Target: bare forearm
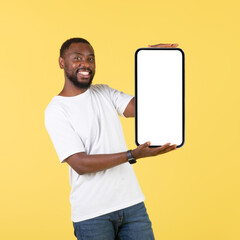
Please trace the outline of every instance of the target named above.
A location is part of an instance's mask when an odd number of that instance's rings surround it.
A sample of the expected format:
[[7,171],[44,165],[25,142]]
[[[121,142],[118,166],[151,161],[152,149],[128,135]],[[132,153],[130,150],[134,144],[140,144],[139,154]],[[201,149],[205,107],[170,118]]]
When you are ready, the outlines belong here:
[[[74,154],[64,160],[79,174],[82,175],[84,174],[97,172],[111,168],[126,162],[128,161],[127,154],[127,152],[123,152],[111,154],[102,154],[88,155],[84,152],[81,152]],[[168,152],[176,149],[176,145],[171,145],[170,147],[170,143],[168,143],[160,147],[153,148],[149,148],[150,144],[150,142],[146,142],[146,143],[139,145],[136,149],[132,150],[131,149],[132,156],[136,159],[149,157],[154,156]]]
[[78,153],[71,157],[71,160],[66,160],[77,173],[81,175],[83,174],[96,172],[108,169],[114,167],[123,163],[127,162],[127,156],[126,152],[120,152],[122,153],[106,154],[102,154],[88,155],[84,153]]

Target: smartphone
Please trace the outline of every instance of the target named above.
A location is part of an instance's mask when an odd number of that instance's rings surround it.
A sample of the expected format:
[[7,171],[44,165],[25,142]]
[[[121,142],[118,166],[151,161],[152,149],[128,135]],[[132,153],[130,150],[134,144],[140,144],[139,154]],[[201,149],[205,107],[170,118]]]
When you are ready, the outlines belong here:
[[176,144],[178,148],[183,147],[185,140],[185,58],[183,50],[179,48],[138,48],[135,53],[135,142],[137,146],[150,140],[151,144],[150,147],[159,147],[169,142],[172,144]]

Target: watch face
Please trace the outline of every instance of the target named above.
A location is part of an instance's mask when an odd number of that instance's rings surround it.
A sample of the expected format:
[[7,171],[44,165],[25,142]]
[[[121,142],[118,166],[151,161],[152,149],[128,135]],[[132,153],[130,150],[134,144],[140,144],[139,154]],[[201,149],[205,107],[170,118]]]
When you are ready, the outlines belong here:
[[135,159],[131,159],[130,158],[129,163],[132,164],[136,163],[136,160]]

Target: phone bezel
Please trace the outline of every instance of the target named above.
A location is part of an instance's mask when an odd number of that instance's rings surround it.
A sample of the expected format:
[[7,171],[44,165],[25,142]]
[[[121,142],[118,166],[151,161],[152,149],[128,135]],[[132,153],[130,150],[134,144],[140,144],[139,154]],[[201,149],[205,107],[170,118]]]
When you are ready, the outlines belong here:
[[[138,68],[137,64],[138,62],[137,57],[138,53],[142,50],[153,51],[162,51],[167,50],[176,51],[180,51],[182,56],[182,143],[176,146],[179,148],[183,146],[185,142],[185,55],[183,50],[179,48],[140,48],[136,50],[135,55],[135,143],[138,147],[140,144],[138,141],[138,116],[137,112],[138,100],[138,93],[137,89],[138,85],[137,78],[137,72]],[[151,145],[148,147],[158,147],[163,145]]]

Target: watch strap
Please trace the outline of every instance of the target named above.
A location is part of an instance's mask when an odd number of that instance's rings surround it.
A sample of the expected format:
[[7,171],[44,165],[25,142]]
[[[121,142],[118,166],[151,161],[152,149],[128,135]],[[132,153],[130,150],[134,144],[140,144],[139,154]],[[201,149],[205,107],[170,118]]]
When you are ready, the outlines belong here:
[[132,164],[136,163],[136,159],[132,156],[131,150],[128,150],[127,153],[128,162],[131,164]]

